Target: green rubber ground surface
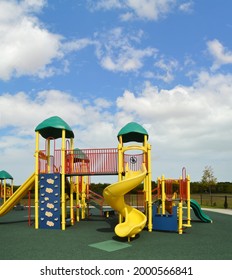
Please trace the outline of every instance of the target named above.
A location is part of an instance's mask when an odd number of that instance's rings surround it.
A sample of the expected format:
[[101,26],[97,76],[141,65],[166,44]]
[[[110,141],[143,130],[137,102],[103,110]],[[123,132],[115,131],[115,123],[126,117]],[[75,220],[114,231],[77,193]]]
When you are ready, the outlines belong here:
[[[192,223],[192,227],[187,229],[183,235],[167,232],[149,232],[145,229],[135,238],[128,243],[126,239],[120,239],[115,236],[114,230],[117,220],[114,216],[108,219],[97,216],[91,216],[90,219],[84,220],[65,230],[45,230],[43,229],[35,230],[33,224],[30,228],[27,223],[27,210],[13,211],[0,218],[0,260],[7,260],[95,260],[110,259],[125,260],[175,260],[232,260],[232,243],[231,239],[232,229],[232,216],[205,211],[213,220],[213,224],[194,221]],[[194,214],[191,219],[196,220]]]

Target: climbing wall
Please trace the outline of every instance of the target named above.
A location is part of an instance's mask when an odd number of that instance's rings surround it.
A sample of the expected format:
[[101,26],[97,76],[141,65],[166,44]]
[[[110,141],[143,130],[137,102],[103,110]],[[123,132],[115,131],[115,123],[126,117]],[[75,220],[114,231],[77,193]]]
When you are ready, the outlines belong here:
[[61,178],[60,174],[41,174],[40,177],[40,182],[39,205],[40,205],[39,212],[39,228],[60,229],[61,225],[60,214],[61,216],[60,202]]

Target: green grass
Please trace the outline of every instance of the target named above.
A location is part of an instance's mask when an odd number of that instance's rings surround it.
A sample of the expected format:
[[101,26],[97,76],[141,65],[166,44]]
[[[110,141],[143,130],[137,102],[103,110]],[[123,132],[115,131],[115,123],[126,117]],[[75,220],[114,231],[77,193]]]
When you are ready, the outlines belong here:
[[227,197],[227,199],[228,209],[232,209],[232,195],[230,194],[211,194],[213,195],[207,194],[191,194],[191,198],[196,200],[202,207],[207,207],[220,208],[224,208],[225,198],[226,195]]

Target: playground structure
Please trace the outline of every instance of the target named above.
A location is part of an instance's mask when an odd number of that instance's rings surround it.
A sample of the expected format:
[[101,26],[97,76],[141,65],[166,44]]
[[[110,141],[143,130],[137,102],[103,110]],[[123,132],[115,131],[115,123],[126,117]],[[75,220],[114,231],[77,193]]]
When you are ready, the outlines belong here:
[[[153,211],[153,226],[155,230],[172,231],[176,231],[182,235],[184,227],[191,227],[190,202],[190,179],[188,175],[186,178],[186,171],[184,167],[182,170],[182,176],[178,179],[168,179],[163,176],[157,180],[157,199],[154,204]],[[184,222],[183,220],[183,207],[184,203],[186,206],[186,217]]]
[[[6,199],[13,195],[13,177],[7,172],[8,171],[2,170],[0,172],[0,198],[2,198],[4,203],[6,202]],[[11,181],[10,185],[9,182],[7,185],[7,180],[9,180]]]
[[[67,208],[66,197],[68,196],[71,210],[68,219],[72,225],[78,220],[85,218],[88,198],[94,193],[89,190],[89,176],[100,175],[118,175],[118,183],[123,182],[124,190],[118,191],[117,195],[119,199],[117,203],[117,210],[120,215],[120,221],[121,227],[128,222],[132,223],[136,215],[127,215],[124,210],[128,208],[124,202],[124,194],[128,192],[127,184],[132,181],[131,190],[144,181],[144,186],[146,210],[146,215],[134,209],[134,213],[140,213],[143,221],[143,226],[133,230],[135,233],[123,234],[128,237],[134,236],[143,228],[148,220],[148,229],[152,231],[152,214],[151,185],[150,146],[147,141],[148,134],[145,129],[136,123],[129,123],[119,132],[118,137],[119,142],[118,148],[98,149],[74,149],[74,135],[69,126],[56,116],[46,120],[36,127],[36,147],[35,156],[36,160],[35,177],[35,228],[60,228],[65,231],[67,220]],[[45,150],[39,150],[39,138],[40,134],[45,140]],[[105,190],[105,198],[111,207],[115,205]],[[138,181],[134,180],[143,165],[143,174]],[[61,138],[61,149],[57,149],[55,139]],[[125,146],[125,143],[132,141],[142,144]],[[57,123],[62,124],[62,129],[57,129]],[[107,190],[112,189],[113,188],[108,186]],[[74,193],[76,198],[76,204],[74,200]],[[67,183],[69,188],[67,193]],[[126,220],[122,224],[122,219]]]
[[[86,218],[88,214],[88,206],[90,199],[94,197],[102,207],[103,197],[90,190],[90,176],[99,175],[118,175],[118,181],[105,188],[103,195],[106,203],[119,214],[119,222],[115,229],[115,234],[121,237],[133,238],[147,226],[148,231],[159,230],[175,231],[181,234],[184,227],[191,227],[190,207],[194,207],[194,211],[202,221],[207,222],[211,221],[201,210],[198,204],[190,200],[190,179],[184,172],[179,180],[159,178],[155,196],[152,189],[151,158],[151,146],[148,142],[148,133],[142,126],[134,122],[129,123],[122,128],[117,135],[119,144],[117,148],[85,149],[78,149],[74,147],[74,133],[68,124],[59,117],[55,116],[42,121],[35,129],[35,170],[27,180],[6,200],[0,208],[0,216],[5,214],[13,208],[31,189],[35,187],[35,229],[44,228],[65,230],[67,226]],[[143,212],[125,203],[125,195],[143,182]],[[187,204],[187,219],[183,217],[183,203]],[[46,140],[41,150],[40,136]]]
[[[152,206],[151,183],[151,145],[147,142],[148,138],[148,135],[145,129],[135,123],[130,123],[119,131],[118,136],[119,143],[118,146],[118,182],[111,185],[106,188],[103,193],[105,199],[113,209],[115,209],[119,214],[119,223],[115,228],[115,232],[118,236],[132,238],[142,230],[147,222],[148,231],[152,231]],[[144,201],[145,209],[144,213],[125,203],[124,195],[143,182],[144,186],[143,190],[144,192]],[[142,143],[142,145],[126,145],[124,144],[133,141],[137,143]],[[132,151],[142,151],[139,153],[131,154]]]
[[195,200],[191,199],[190,194],[190,178],[188,174],[186,177],[186,169],[182,167],[182,176],[178,179],[169,178],[165,178],[164,175],[157,179],[157,187],[154,191],[157,193],[154,195],[155,199],[153,205],[153,230],[166,231],[173,231],[182,234],[184,229],[191,227],[191,208],[193,209],[194,213],[200,221],[207,223],[212,223],[212,219],[202,211],[200,206]]

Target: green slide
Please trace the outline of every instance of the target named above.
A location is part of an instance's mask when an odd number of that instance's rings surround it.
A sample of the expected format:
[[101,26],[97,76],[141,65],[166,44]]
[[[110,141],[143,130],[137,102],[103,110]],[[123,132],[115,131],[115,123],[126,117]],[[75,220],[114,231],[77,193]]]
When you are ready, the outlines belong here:
[[212,223],[212,219],[203,212],[200,206],[197,201],[196,201],[192,199],[190,201],[190,205],[192,208],[194,212],[197,217],[197,218],[206,223]]

